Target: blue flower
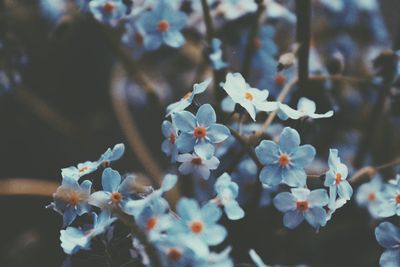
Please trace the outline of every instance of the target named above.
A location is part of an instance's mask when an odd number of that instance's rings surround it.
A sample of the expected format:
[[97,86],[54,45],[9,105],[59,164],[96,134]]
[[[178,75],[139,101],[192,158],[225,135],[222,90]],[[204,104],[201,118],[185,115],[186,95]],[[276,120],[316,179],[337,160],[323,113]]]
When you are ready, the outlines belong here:
[[105,231],[109,225],[113,223],[117,218],[110,218],[110,214],[106,212],[102,212],[98,217],[96,213],[93,213],[93,227],[85,230],[80,228],[70,227],[64,230],[61,230],[60,233],[61,246],[66,254],[72,255],[76,253],[82,249],[89,249],[90,247],[91,239]]
[[261,163],[265,165],[260,174],[260,179],[262,183],[271,186],[275,186],[282,182],[292,187],[300,187],[305,185],[306,183],[307,176],[304,170],[304,167],[312,162],[316,153],[314,147],[310,145],[304,145],[300,146],[300,137],[297,131],[289,127],[285,127],[280,137],[279,144],[269,140],[263,140],[255,149],[256,154]]
[[214,203],[208,203],[201,208],[199,207],[198,203],[194,200],[186,198],[181,198],[177,204],[177,212],[182,220],[182,225],[176,225],[175,231],[188,234],[186,243],[195,253],[201,257],[207,256],[209,253],[208,245],[212,246],[220,244],[227,236],[227,230],[222,226],[217,224],[217,222],[220,218],[222,214],[220,209]]
[[147,33],[144,40],[144,45],[147,50],[155,50],[159,48],[163,43],[171,47],[176,48],[181,47],[185,41],[184,37],[180,31],[185,25],[187,19],[186,15],[182,12],[173,9],[166,0],[161,0],[158,4],[153,10],[146,12],[140,16],[137,22],[140,27]]
[[251,88],[240,73],[227,73],[226,80],[222,87],[232,99],[236,103],[244,107],[255,122],[256,111],[262,111],[269,112],[274,110],[278,107],[276,102],[268,102],[267,99],[269,92],[266,90],[260,90],[256,88]]
[[108,167],[111,162],[114,161],[119,160],[122,156],[124,154],[125,148],[124,144],[120,143],[121,144],[116,144],[112,149],[108,148],[101,156],[99,160],[98,161],[100,165],[101,163],[104,167]]
[[386,249],[384,253],[380,256],[380,267],[396,267],[400,266],[400,228],[388,222],[383,222],[376,227],[375,231],[375,235],[378,243]]
[[304,97],[302,97],[299,101],[297,106],[297,110],[293,109],[289,106],[286,104],[279,103],[278,106],[279,108],[277,113],[280,119],[285,120],[289,118],[294,119],[299,119],[305,117],[309,117],[313,119],[326,118],[333,116],[333,111],[329,111],[323,114],[319,114],[315,113],[316,109],[316,105],[315,102]]
[[194,150],[196,154],[205,159],[210,159],[214,154],[215,149],[213,144],[222,142],[230,136],[230,132],[228,128],[223,125],[216,123],[216,115],[214,110],[210,104],[203,104],[198,110],[196,116],[187,111],[182,111],[175,114],[172,117],[173,124],[182,132],[177,139],[178,150],[183,153],[188,153]]
[[211,50],[212,50],[209,56],[209,59],[211,63],[211,65],[214,70],[220,70],[225,68],[229,65],[227,63],[223,61],[222,56],[222,52],[221,45],[222,43],[220,39],[214,38],[213,38],[211,42]]
[[332,190],[333,194],[334,200],[336,199],[336,192],[338,193],[339,197],[349,201],[353,193],[353,189],[347,180],[348,172],[347,166],[341,162],[338,156],[338,149],[330,149],[329,153],[330,152],[328,161],[329,169],[327,173],[326,171],[326,176],[325,180],[324,185],[328,187]]
[[106,211],[110,212],[113,207],[119,207],[124,209],[126,204],[131,201],[136,201],[131,199],[131,196],[134,192],[134,188],[135,176],[130,176],[126,177],[121,183],[122,178],[118,172],[110,168],[106,168],[103,172],[102,177],[102,183],[103,191],[98,191],[92,194],[89,199],[89,204],[93,205],[102,209]]
[[359,205],[368,208],[368,210],[373,217],[378,217],[378,213],[380,205],[381,205],[382,201],[381,191],[383,187],[383,183],[381,178],[378,176],[376,176],[372,178],[370,182],[362,184],[358,189],[356,195],[356,200]]
[[395,215],[400,216],[400,175],[397,175],[396,184],[392,184],[390,183],[385,186],[382,192],[382,203],[379,205],[378,210],[378,215],[381,217],[389,217]]
[[280,193],[274,198],[273,203],[277,209],[285,214],[283,220],[284,225],[288,228],[293,229],[297,227],[304,219],[312,226],[317,229],[321,226],[325,226],[327,213],[323,207],[330,201],[325,189],[319,189],[311,191],[305,188],[292,188],[291,193],[287,192]]
[[144,46],[144,42],[145,34],[143,30],[139,27],[138,26],[136,22],[132,20],[128,23],[125,24],[126,30],[123,36],[122,37],[122,42],[126,45],[131,49],[133,58],[135,59],[139,59],[146,50]]
[[95,19],[103,23],[109,24],[112,26],[116,26],[119,20],[126,14],[127,8],[122,0],[92,0],[89,4],[89,10],[93,15]]
[[193,89],[193,91],[189,92],[184,96],[177,102],[168,105],[167,110],[166,108],[167,113],[166,117],[167,117],[174,113],[182,111],[192,104],[193,101],[195,96],[202,93],[206,90],[209,85],[211,81],[211,78],[209,78],[204,81],[198,84],[198,83],[194,84]]
[[222,204],[227,215],[230,220],[237,220],[243,218],[245,214],[242,208],[241,208],[236,200],[239,192],[239,188],[237,184],[231,180],[231,178],[228,173],[224,173],[217,179],[215,183],[214,188],[217,194],[218,202]]
[[209,159],[205,159],[193,153],[194,154],[182,154],[177,156],[177,161],[183,163],[179,167],[179,172],[184,175],[192,174],[196,179],[203,179],[207,180],[210,175],[210,170],[214,170],[218,168],[220,161],[214,156]]
[[163,262],[163,266],[182,267],[191,266],[191,263],[193,263],[195,258],[195,253],[189,247],[185,245],[185,235],[170,235],[165,239],[161,239],[155,242],[155,244],[158,250],[160,255]]
[[176,162],[177,154],[178,156],[178,151],[176,143],[176,139],[178,135],[178,131],[171,122],[165,120],[162,124],[162,132],[166,140],[164,140],[161,146],[162,151],[168,156],[171,156],[171,163],[172,163]]
[[88,180],[83,181],[79,186],[77,179],[71,177],[65,176],[62,181],[62,184],[53,195],[54,201],[46,208],[52,208],[56,211],[63,215],[63,227],[64,227],[72,223],[76,217],[81,215],[90,211],[90,205],[88,204],[88,200],[90,195],[92,183]]

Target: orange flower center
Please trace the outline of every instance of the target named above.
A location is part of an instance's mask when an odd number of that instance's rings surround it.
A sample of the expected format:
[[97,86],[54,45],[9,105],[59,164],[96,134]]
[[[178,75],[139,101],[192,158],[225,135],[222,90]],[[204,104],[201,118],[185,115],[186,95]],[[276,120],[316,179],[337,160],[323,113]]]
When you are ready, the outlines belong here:
[[69,202],[71,206],[74,206],[78,205],[81,200],[81,199],[78,193],[74,191],[72,193],[71,191],[69,198]]
[[278,162],[281,167],[286,167],[289,163],[290,160],[288,155],[286,154],[281,154],[279,157]]
[[252,94],[248,92],[246,92],[244,96],[246,100],[252,101],[254,98]]
[[172,248],[168,251],[167,255],[168,259],[175,262],[179,261],[182,256],[182,252],[178,249],[176,248]]
[[368,198],[368,201],[372,202],[376,200],[376,196],[375,192],[370,192],[368,195],[367,200]]
[[283,86],[285,83],[286,81],[286,77],[285,79],[284,75],[281,74],[277,74],[275,77],[275,83],[279,86]]
[[336,179],[335,177],[336,184],[340,184],[340,183],[342,180],[342,175],[340,173],[336,173]]
[[194,157],[191,161],[192,164],[197,165],[201,165],[202,163],[202,159],[199,157],[195,158]]
[[395,199],[397,204],[400,204],[400,194],[398,194]]
[[297,201],[296,204],[296,206],[298,210],[304,212],[302,211],[306,211],[309,207],[308,202],[306,201]]
[[171,133],[169,137],[170,142],[171,144],[175,144],[176,138],[175,134],[173,133]]
[[113,192],[111,195],[111,199],[112,203],[117,204],[121,201],[122,197],[121,193],[117,192]]
[[108,13],[111,13],[114,9],[114,4],[113,4],[109,2],[105,3],[103,6],[103,10]]
[[157,219],[154,217],[152,217],[148,219],[146,226],[147,230],[152,230],[156,224],[157,223]]
[[202,232],[203,230],[203,223],[200,221],[193,221],[191,224],[191,231],[196,234],[198,234]]
[[79,169],[80,174],[81,173],[86,171],[90,168],[86,166]]
[[158,29],[160,32],[164,32],[168,31],[169,27],[169,25],[168,21],[164,20],[160,20],[162,21],[159,21],[157,27],[158,25]]
[[182,99],[186,100],[189,99],[192,94],[192,92],[189,92],[183,96]]
[[206,136],[207,132],[207,130],[203,127],[196,127],[194,131],[194,136],[199,139],[204,138]]
[[257,38],[254,38],[253,43],[254,48],[257,49],[261,48],[262,43],[259,37],[255,37]]
[[142,34],[139,33],[135,33],[134,37],[134,41],[138,44],[143,44],[144,39]]

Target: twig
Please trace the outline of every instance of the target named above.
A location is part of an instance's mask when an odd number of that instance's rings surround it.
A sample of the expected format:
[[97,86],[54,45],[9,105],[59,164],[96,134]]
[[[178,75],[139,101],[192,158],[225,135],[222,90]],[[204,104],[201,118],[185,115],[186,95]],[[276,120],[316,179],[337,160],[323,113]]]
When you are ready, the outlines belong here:
[[0,180],[0,196],[38,196],[51,197],[53,193],[57,190],[59,183],[29,178],[10,178],[8,179]]
[[210,44],[214,36],[214,28],[211,16],[210,10],[208,5],[207,0],[201,0],[201,2],[203,13],[205,23],[206,27],[206,31],[208,43],[209,42]]
[[385,169],[393,167],[400,164],[400,158],[397,158],[387,163],[373,167],[374,166],[367,166],[362,168],[354,174],[348,179],[350,183],[357,183],[361,181],[366,178],[370,179],[374,175],[379,171],[381,171]]
[[364,83],[368,83],[372,84],[372,81],[362,79],[355,77],[339,75],[326,75],[328,76],[320,75],[314,75],[309,77],[309,80],[316,81],[324,81],[328,80],[341,82],[346,83],[359,83],[363,84]]

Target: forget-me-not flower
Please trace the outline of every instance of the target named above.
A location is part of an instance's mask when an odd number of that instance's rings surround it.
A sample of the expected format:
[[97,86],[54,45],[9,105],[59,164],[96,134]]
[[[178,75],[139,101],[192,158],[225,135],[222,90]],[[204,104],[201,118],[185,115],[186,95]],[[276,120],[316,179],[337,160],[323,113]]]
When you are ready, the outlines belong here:
[[300,187],[305,185],[307,176],[305,172],[304,167],[312,162],[316,153],[314,147],[310,145],[304,145],[300,146],[300,137],[297,131],[289,127],[285,127],[280,137],[279,144],[269,140],[264,140],[256,147],[255,151],[258,158],[265,167],[261,170],[260,179],[262,183],[271,186],[275,186],[282,182],[293,187]]
[[359,205],[368,208],[368,210],[373,217],[378,217],[378,213],[380,205],[382,201],[381,191],[383,187],[383,183],[381,178],[379,176],[375,176],[368,182],[361,185],[358,189],[356,195],[356,200]]
[[178,151],[176,143],[176,140],[178,135],[178,131],[174,125],[170,122],[165,120],[162,124],[162,132],[165,138],[166,138],[163,142],[161,146],[162,151],[166,154],[166,155],[171,157],[171,163],[172,163],[176,162],[177,154],[178,156]]
[[214,154],[215,149],[213,144],[220,143],[227,139],[230,135],[230,131],[226,126],[216,123],[216,113],[210,104],[203,104],[198,110],[195,117],[191,112],[183,111],[173,114],[172,119],[173,123],[181,132],[176,141],[178,150],[183,153],[188,153],[194,151],[196,154],[205,159],[210,159]]
[[139,59],[146,50],[144,46],[144,42],[145,34],[143,30],[139,27],[137,25],[136,21],[129,21],[131,22],[125,24],[126,31],[122,37],[122,42],[129,47],[132,52],[132,55],[134,59]]
[[190,154],[184,154],[178,155],[177,160],[178,162],[182,162],[178,169],[181,174],[186,175],[191,174],[197,179],[203,179],[207,180],[210,175],[210,170],[214,170],[217,169],[220,163],[219,159],[213,156],[209,159],[205,159],[199,156],[194,153]]
[[317,229],[321,226],[325,226],[327,217],[326,211],[323,207],[327,205],[329,201],[329,198],[325,189],[318,189],[311,191],[305,188],[292,188],[291,193],[287,192],[280,193],[274,198],[273,202],[276,208],[280,211],[284,213],[283,223],[287,228],[294,229],[305,219],[312,226]]
[[378,243],[386,249],[384,253],[380,256],[380,267],[400,267],[400,228],[388,222],[383,222],[376,227],[375,231],[375,235]]
[[217,194],[217,198],[218,202],[222,204],[224,208],[225,212],[227,216],[230,220],[237,220],[243,218],[245,214],[242,208],[241,208],[236,200],[239,192],[239,188],[237,184],[231,180],[230,174],[224,173],[217,179],[214,185],[214,188]]
[[267,90],[260,90],[256,88],[251,88],[249,84],[248,85],[243,77],[240,73],[227,73],[226,80],[222,87],[232,99],[236,103],[244,107],[255,122],[256,111],[262,111],[269,112],[275,110],[277,107],[277,103],[266,101],[269,93]]
[[397,175],[396,184],[392,184],[390,183],[386,184],[382,192],[382,201],[378,208],[378,215],[381,217],[389,217],[395,215],[400,216],[400,175]]
[[313,119],[326,118],[333,116],[333,112],[332,110],[327,112],[323,114],[319,114],[315,113],[316,111],[316,106],[315,102],[311,100],[304,97],[301,97],[297,105],[297,110],[292,108],[286,104],[280,103],[278,105],[278,113],[279,118],[283,120],[287,120],[288,118],[295,119],[295,120],[301,118],[305,117],[309,117]]
[[221,47],[222,43],[220,39],[216,38],[213,38],[211,42],[211,52],[209,55],[209,59],[211,63],[212,68],[215,70],[220,70],[225,68],[229,65],[227,63],[223,61],[222,56],[222,51]]
[[124,144],[120,143],[118,144],[116,144],[112,149],[110,148],[107,149],[101,156],[98,161],[100,163],[98,164],[102,164],[105,167],[109,167],[110,163],[113,161],[119,160],[122,156],[124,154],[125,148]]
[[122,0],[92,0],[89,4],[89,10],[93,15],[95,19],[103,23],[109,24],[113,26],[116,26],[119,20],[126,14],[127,8],[125,4],[124,4]]
[[166,238],[160,239],[155,242],[156,247],[159,252],[161,260],[164,262],[163,266],[180,267],[184,267],[189,266],[193,263],[195,258],[195,254],[192,249],[189,248],[185,243],[186,235],[168,235]]
[[147,50],[156,50],[163,44],[175,48],[181,47],[184,43],[185,39],[181,32],[180,32],[185,25],[187,18],[184,12],[176,10],[165,0],[160,0],[154,9],[146,12],[139,17],[137,23],[146,33],[144,41],[144,45]]
[[202,93],[206,90],[209,85],[211,81],[211,78],[209,78],[204,81],[203,82],[194,84],[193,89],[193,90],[189,92],[184,96],[177,102],[168,105],[167,110],[166,108],[167,113],[166,117],[171,115],[172,114],[177,112],[182,111],[192,104],[193,101],[195,96]]

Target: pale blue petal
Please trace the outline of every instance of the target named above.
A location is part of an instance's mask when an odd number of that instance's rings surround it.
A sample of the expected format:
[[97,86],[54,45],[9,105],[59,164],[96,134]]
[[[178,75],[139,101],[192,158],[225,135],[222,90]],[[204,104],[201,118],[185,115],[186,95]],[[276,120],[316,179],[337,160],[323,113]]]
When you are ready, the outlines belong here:
[[268,140],[263,140],[255,149],[256,154],[261,163],[265,165],[268,164],[272,164],[276,163],[279,157],[279,147],[275,142]]
[[326,223],[326,210],[320,207],[311,207],[313,208],[309,208],[305,213],[305,218],[310,225],[317,229],[321,226],[324,226]]
[[214,143],[219,143],[225,140],[230,136],[230,132],[228,128],[226,126],[219,124],[211,124],[207,130],[207,136],[213,144]]
[[212,246],[220,244],[226,238],[227,234],[227,232],[225,228],[220,225],[213,224],[215,225],[210,225],[206,226],[206,229],[205,229],[203,234],[206,242],[207,242],[207,244]]
[[199,126],[206,127],[207,127],[216,122],[216,114],[214,110],[210,104],[203,104],[198,110],[196,116],[197,121]]
[[287,228],[292,229],[296,228],[304,219],[304,215],[296,210],[294,211],[290,211],[286,213],[285,214],[283,218],[283,223]]
[[97,191],[90,196],[89,200],[89,204],[100,208],[102,209],[108,206],[110,199],[110,194],[109,192],[101,191]]
[[325,189],[318,189],[311,191],[307,199],[308,200],[310,205],[313,206],[319,206],[321,207],[329,204],[329,198],[327,193]]
[[193,95],[201,94],[202,93],[206,90],[210,83],[212,79],[213,78],[209,78],[204,81],[203,82],[194,84],[193,89]]
[[291,168],[282,168],[282,174],[283,182],[292,187],[302,187],[306,185],[307,176],[304,170],[305,169]]
[[168,31],[162,34],[163,38],[163,39],[166,45],[171,46],[169,47],[178,48],[185,44],[185,39],[183,35],[178,31]]
[[344,180],[345,181],[341,181],[338,186],[338,194],[340,198],[343,198],[347,200],[351,200],[350,199],[353,193],[353,190],[351,186],[348,181]]
[[297,209],[296,208],[296,200],[294,196],[291,193],[287,192],[281,192],[283,193],[279,193],[273,200],[274,205],[279,211],[284,212],[286,212]]
[[260,181],[264,184],[271,186],[275,186],[279,184],[282,180],[281,172],[281,168],[277,165],[267,165],[269,166],[263,168],[260,173]]
[[380,266],[383,267],[399,267],[400,265],[400,250],[398,247],[397,249],[387,250],[381,255],[380,260]]
[[375,230],[375,235],[377,240],[380,245],[388,249],[393,248],[397,247],[395,246],[400,246],[400,228],[388,222],[382,222]]
[[175,126],[180,130],[183,132],[190,132],[194,130],[196,126],[196,117],[191,113],[187,111],[180,111],[182,112],[178,112],[172,115],[172,121]]
[[177,175],[167,174],[164,178],[161,185],[161,189],[165,192],[165,191],[169,191],[171,189],[176,185],[177,181]]
[[178,137],[177,136],[176,143],[178,150],[182,153],[188,153],[193,151],[195,143],[196,143],[196,139],[193,134],[187,133],[181,133]]
[[177,212],[181,218],[185,221],[190,221],[196,218],[200,218],[200,209],[198,204],[195,200],[186,198],[182,198],[178,201],[177,206]]
[[300,137],[297,131],[289,127],[285,127],[282,132],[279,142],[279,146],[282,152],[289,153],[293,151],[297,150],[300,144]]
[[209,202],[202,207],[200,212],[204,222],[209,223],[214,223],[218,221],[222,215],[221,209],[217,207],[216,204],[212,203],[213,202]]
[[228,218],[231,220],[237,220],[241,219],[245,216],[245,212],[244,211],[239,205],[236,201],[230,201],[224,204],[224,209]]
[[214,154],[215,150],[214,146],[205,140],[204,139],[200,139],[195,145],[194,148],[194,152],[199,156],[204,159],[210,159]]
[[106,168],[103,172],[102,177],[102,182],[103,190],[106,191],[110,192],[114,192],[118,191],[118,188],[121,182],[121,178],[120,174],[116,171],[110,168]]
[[316,152],[315,148],[313,146],[309,145],[301,145],[297,150],[293,152],[292,156],[290,157],[291,159],[292,164],[297,168],[302,168],[310,164],[313,160],[315,156]]

